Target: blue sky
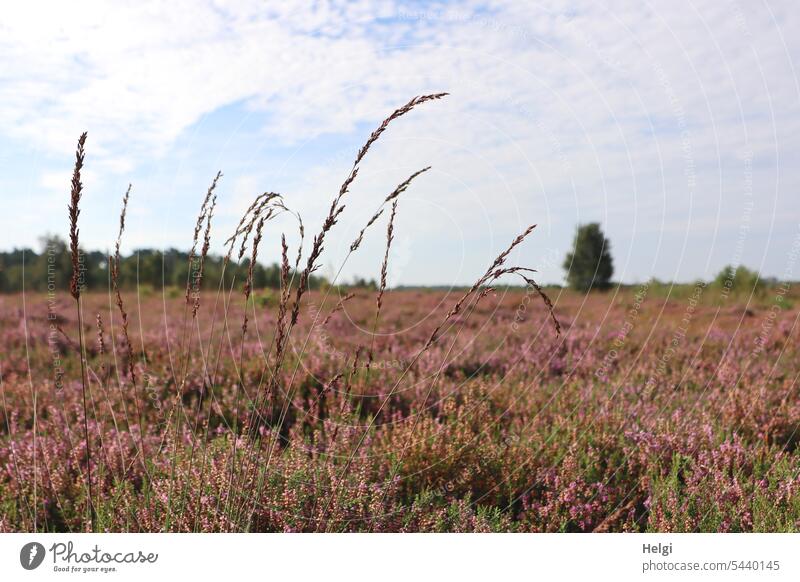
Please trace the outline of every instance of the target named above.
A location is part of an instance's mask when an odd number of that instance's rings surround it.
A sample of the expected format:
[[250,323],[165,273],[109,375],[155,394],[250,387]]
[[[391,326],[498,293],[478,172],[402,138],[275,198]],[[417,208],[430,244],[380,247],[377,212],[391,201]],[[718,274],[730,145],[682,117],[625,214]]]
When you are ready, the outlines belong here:
[[[265,190],[281,192],[314,233],[361,143],[384,116],[416,94],[449,90],[449,98],[423,107],[395,123],[370,154],[349,197],[347,211],[328,242],[323,269],[336,270],[356,232],[394,186],[420,167],[434,166],[405,193],[399,207],[390,281],[394,284],[471,283],[520,230],[532,222],[540,226],[518,253],[515,261],[540,269],[542,282],[558,282],[576,223],[600,220],[611,240],[617,278],[630,283],[654,277],[684,281],[711,276],[726,264],[743,264],[777,277],[791,267],[791,245],[800,232],[797,194],[800,178],[800,90],[797,73],[799,11],[789,2],[500,2],[419,3],[395,2],[253,2],[89,3],[78,12],[65,5],[11,7],[0,25],[0,216],[4,217],[2,248],[33,246],[44,232],[65,234],[70,169],[78,133],[89,131],[81,235],[87,248],[108,248],[113,244],[120,201],[128,182],[134,183],[125,247],[188,247],[198,206],[214,173],[223,170],[214,240],[218,249],[254,196]],[[344,277],[378,275],[385,225],[382,221],[344,271]],[[283,230],[296,245],[293,223],[273,222],[259,256],[271,261]]]

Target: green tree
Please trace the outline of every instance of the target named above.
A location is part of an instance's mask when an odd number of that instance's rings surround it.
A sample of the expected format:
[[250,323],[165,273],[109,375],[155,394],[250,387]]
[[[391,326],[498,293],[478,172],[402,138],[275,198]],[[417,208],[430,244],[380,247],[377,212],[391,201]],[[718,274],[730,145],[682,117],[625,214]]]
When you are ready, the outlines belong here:
[[726,294],[730,293],[735,294],[745,293],[749,294],[760,295],[764,289],[764,284],[758,272],[747,268],[743,266],[735,267],[728,265],[723,268],[717,275],[713,283]]
[[563,267],[567,271],[566,278],[570,288],[581,291],[587,291],[593,288],[600,289],[609,288],[613,270],[613,264],[610,252],[610,242],[604,235],[599,223],[590,223],[578,227],[573,244],[573,250],[567,254]]

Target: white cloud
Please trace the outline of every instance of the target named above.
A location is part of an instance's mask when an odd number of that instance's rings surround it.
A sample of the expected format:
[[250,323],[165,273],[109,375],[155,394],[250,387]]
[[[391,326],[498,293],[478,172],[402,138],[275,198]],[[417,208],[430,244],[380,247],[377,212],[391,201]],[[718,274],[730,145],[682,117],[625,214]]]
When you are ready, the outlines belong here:
[[[361,123],[373,123],[413,94],[435,90],[452,91],[449,101],[430,105],[396,126],[370,158],[371,170],[381,180],[360,182],[352,197],[366,200],[411,169],[431,162],[437,171],[422,190],[435,203],[450,204],[456,220],[467,230],[491,227],[492,252],[530,220],[552,230],[547,245],[564,246],[576,220],[606,220],[612,236],[627,240],[637,219],[669,224],[670,232],[684,219],[729,226],[741,219],[742,155],[751,151],[760,190],[759,215],[764,221],[791,197],[777,184],[798,182],[798,87],[792,60],[798,53],[798,13],[790,3],[684,2],[643,5],[639,2],[534,3],[500,0],[428,6],[398,2],[233,2],[107,3],[35,5],[16,2],[0,24],[0,132],[67,162],[79,132],[88,128],[97,178],[128,175],[139,165],[170,154],[181,136],[203,117],[238,102],[256,113],[265,139],[298,146],[324,132],[350,133]],[[296,203],[313,220],[323,212],[329,197],[348,166],[347,154],[287,182],[297,186]],[[236,177],[234,208],[262,188],[263,172]],[[696,227],[681,233],[678,225],[670,247],[657,249],[685,262],[687,274],[703,267],[673,252],[696,236]],[[442,217],[422,214],[415,229],[434,229]],[[40,182],[55,188],[62,175],[46,172]],[[559,269],[552,267],[546,278],[557,279]],[[633,273],[644,276],[644,262]]]

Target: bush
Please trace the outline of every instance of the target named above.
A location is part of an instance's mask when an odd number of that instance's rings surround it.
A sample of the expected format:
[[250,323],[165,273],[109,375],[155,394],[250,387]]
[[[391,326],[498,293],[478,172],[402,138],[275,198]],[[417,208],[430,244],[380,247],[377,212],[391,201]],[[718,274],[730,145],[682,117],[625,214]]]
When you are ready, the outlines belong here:
[[723,294],[739,294],[744,293],[750,295],[758,295],[762,293],[764,288],[764,283],[761,279],[759,273],[742,266],[735,268],[729,265],[723,268],[715,278],[714,285],[722,289]]

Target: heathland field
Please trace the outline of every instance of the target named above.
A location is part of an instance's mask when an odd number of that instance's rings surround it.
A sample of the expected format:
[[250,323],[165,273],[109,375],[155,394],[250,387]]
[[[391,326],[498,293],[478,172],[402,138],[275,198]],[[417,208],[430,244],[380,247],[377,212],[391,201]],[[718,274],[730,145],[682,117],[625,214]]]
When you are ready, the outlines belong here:
[[[124,330],[115,293],[82,293],[82,330],[78,324],[76,302],[65,292],[0,295],[0,531],[396,531],[795,531],[800,529],[800,483],[797,297],[787,286],[769,286],[756,297],[729,295],[715,285],[668,288],[652,285],[582,295],[548,288],[560,334],[536,289],[481,288],[453,310],[465,291],[385,291],[376,318],[376,291],[355,288],[349,298],[335,288],[306,292],[291,334],[282,334],[293,314],[279,291],[255,290],[246,302],[242,291],[205,290],[187,302],[182,293],[143,290],[120,294],[128,320]],[[82,383],[80,345],[86,355]]]

